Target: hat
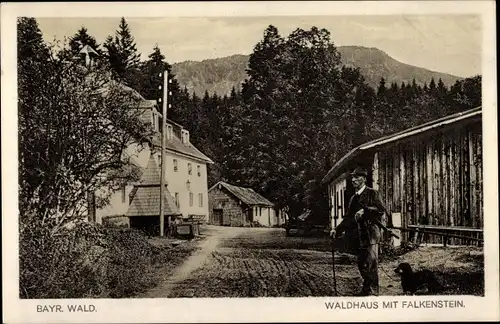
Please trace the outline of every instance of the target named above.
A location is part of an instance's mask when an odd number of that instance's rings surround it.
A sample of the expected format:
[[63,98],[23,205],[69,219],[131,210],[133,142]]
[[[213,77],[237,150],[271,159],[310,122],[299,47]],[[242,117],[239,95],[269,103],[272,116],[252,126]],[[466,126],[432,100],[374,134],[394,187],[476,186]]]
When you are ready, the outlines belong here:
[[351,174],[352,176],[357,175],[361,175],[367,177],[367,173],[368,174],[366,169],[361,167],[357,167]]

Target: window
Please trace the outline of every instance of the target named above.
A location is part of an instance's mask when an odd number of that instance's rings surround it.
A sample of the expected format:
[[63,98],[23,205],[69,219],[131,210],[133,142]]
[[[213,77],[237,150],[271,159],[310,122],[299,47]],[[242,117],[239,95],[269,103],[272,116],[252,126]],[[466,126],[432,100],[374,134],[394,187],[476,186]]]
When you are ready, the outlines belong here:
[[259,217],[262,216],[262,207],[259,207]]
[[173,159],[174,172],[177,172],[178,170],[178,164],[177,159]]
[[193,206],[194,194],[190,192],[189,195],[189,206],[191,207]]
[[201,175],[201,167],[199,164],[197,167],[197,174],[199,178]]
[[124,184],[121,189],[121,193],[122,203],[126,203],[126,187]]
[[181,132],[181,140],[183,144],[185,144],[189,143],[189,132],[186,130],[182,129]]
[[161,168],[161,154],[158,154],[158,164]]
[[203,195],[204,194],[200,193],[198,194],[199,206],[199,207],[203,207]]
[[173,130],[172,125],[168,124],[167,125],[167,140],[172,138],[172,134]]
[[188,174],[191,175],[192,173],[192,164],[190,163],[188,163]]
[[175,195],[175,203],[177,207],[180,207],[179,195],[180,194],[176,192]]

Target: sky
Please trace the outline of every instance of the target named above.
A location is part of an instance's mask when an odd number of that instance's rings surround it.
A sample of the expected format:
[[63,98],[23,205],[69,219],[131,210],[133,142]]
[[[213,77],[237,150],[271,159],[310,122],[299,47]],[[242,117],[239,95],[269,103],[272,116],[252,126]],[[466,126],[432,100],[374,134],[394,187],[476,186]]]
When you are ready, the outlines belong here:
[[[189,60],[198,61],[238,54],[250,54],[257,43],[262,39],[265,28],[271,24],[277,27],[282,36],[286,36],[297,28],[308,29],[313,26],[329,30],[335,46],[354,45],[378,48],[400,62],[454,75],[464,77],[481,74],[482,28],[479,16],[468,15],[416,16],[376,16],[372,15],[358,16],[342,16],[268,16],[254,17],[210,17],[126,18],[143,60],[152,50],[157,43],[169,64]],[[108,35],[113,35],[118,27],[120,18],[36,18],[46,41],[62,40],[75,34],[81,26],[85,26],[89,32],[101,44]]]

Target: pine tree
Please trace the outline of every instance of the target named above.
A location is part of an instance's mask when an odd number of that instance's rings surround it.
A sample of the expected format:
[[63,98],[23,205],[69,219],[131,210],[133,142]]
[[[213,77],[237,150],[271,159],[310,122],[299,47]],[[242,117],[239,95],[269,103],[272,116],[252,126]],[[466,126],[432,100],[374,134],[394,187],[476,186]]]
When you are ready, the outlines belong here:
[[437,95],[437,91],[436,84],[434,78],[431,78],[431,80],[429,84],[429,92],[432,96],[436,96]]
[[39,28],[38,23],[35,18],[29,18],[23,17],[17,19],[17,32],[18,66],[25,63],[30,64],[34,62],[42,63],[49,59],[50,54],[49,49],[43,40],[42,34]]
[[382,77],[379,83],[379,85],[377,91],[377,96],[382,97],[384,96],[387,89],[386,88],[386,82],[384,78]]
[[440,96],[441,97],[445,97],[447,94],[448,90],[441,78],[439,78],[437,88],[438,92]]
[[136,88],[146,99],[155,100],[163,97],[163,85],[164,81],[163,76],[164,71],[168,71],[168,75],[170,82],[168,85],[168,90],[173,93],[169,98],[169,102],[174,108],[178,104],[177,100],[179,96],[180,88],[177,80],[172,72],[172,66],[165,61],[165,57],[156,43],[152,51],[148,56],[148,60],[143,63],[140,68],[141,80],[137,82]]
[[103,46],[106,49],[109,62],[116,78],[125,83],[130,85],[134,85],[134,77],[138,71],[140,60],[140,55],[137,50],[135,42],[128,25],[125,19],[122,16],[119,27],[115,34],[114,39],[111,35],[107,37]]
[[82,26],[77,32],[76,34],[69,38],[69,48],[72,56],[79,54],[80,50],[86,45],[90,46],[93,49],[100,54],[102,54],[100,47],[96,40],[93,36],[89,35],[86,27]]
[[38,139],[33,136],[33,130],[40,126],[34,122],[42,112],[38,109],[39,105],[40,99],[46,97],[46,90],[50,81],[50,72],[51,63],[50,50],[44,42],[41,31],[35,18],[29,18],[23,17],[17,19],[17,66],[18,74],[17,78],[18,86],[18,113],[19,155],[20,167],[19,171],[20,195],[20,210],[22,210],[24,202],[28,200],[33,195],[34,185],[38,178],[36,172],[32,171],[38,167],[36,163],[32,163],[35,159],[35,149],[38,144]]

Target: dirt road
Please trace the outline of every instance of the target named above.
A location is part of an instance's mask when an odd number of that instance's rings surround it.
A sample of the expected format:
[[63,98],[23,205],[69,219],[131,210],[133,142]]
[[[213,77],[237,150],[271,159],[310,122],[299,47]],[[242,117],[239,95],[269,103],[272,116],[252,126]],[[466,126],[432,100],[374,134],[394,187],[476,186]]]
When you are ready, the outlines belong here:
[[[319,238],[285,237],[284,229],[252,228],[234,228],[209,226],[203,233],[208,236],[200,242],[200,249],[189,258],[159,285],[142,296],[147,298],[170,297],[237,297],[276,296],[287,297],[310,296],[334,296],[332,284],[332,262],[328,239]],[[337,259],[337,280],[339,293],[343,295],[351,295],[358,291],[360,284],[354,258],[344,255]]]
[[[286,237],[284,229],[256,228],[236,228],[209,226],[202,231],[206,238],[199,241],[199,249],[189,257],[171,274],[165,276],[158,286],[141,296],[148,298],[183,297],[285,297],[334,296],[331,248],[329,238],[296,237]],[[430,248],[422,247],[407,254],[398,260],[382,262],[379,266],[380,295],[401,295],[400,281],[392,271],[401,260],[410,260],[413,265],[431,266],[438,260],[442,267],[443,260],[447,260],[446,266],[449,270],[465,268],[467,275],[443,273],[442,277],[451,278],[457,289],[450,294],[470,293],[482,294],[484,284],[481,273],[481,252],[471,250],[466,248],[454,249]],[[336,276],[338,293],[342,296],[352,296],[359,291],[361,283],[354,255],[336,254]],[[470,290],[474,286],[474,291]]]

